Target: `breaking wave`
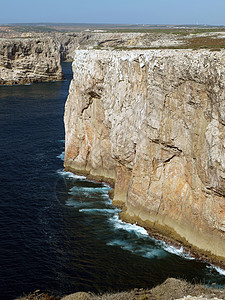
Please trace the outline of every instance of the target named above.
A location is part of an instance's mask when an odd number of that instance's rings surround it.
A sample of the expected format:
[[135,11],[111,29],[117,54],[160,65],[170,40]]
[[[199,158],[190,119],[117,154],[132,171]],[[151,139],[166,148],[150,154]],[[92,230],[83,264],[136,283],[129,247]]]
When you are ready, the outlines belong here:
[[177,255],[189,260],[194,260],[195,258],[190,255],[192,254],[186,253],[186,252],[182,246],[179,248],[166,244],[164,241],[158,241],[157,239],[157,243],[159,243],[163,249],[169,253]]
[[107,245],[112,246],[118,246],[123,249],[133,253],[134,254],[142,256],[142,257],[152,259],[165,257],[167,254],[161,249],[155,247],[155,245],[144,245],[140,243],[136,242],[132,240],[127,240],[115,239],[115,240],[108,242]]
[[215,266],[211,264],[207,266],[208,269],[213,270],[214,270],[221,275],[225,276],[225,270],[220,268],[220,267]]
[[225,270],[222,269],[218,267],[214,266],[212,267],[221,275],[225,276]]
[[63,162],[64,160],[65,154],[64,150],[60,155],[56,156],[58,158],[62,160]]
[[69,194],[76,195],[78,193],[107,193],[110,189],[111,188],[106,186],[100,187],[87,187],[73,186],[75,187],[71,188]]
[[109,223],[110,222],[113,224],[114,228],[119,229],[125,230],[129,232],[133,232],[137,235],[141,235],[148,236],[148,232],[142,227],[138,225],[134,224],[127,223],[120,220],[118,215],[115,215],[109,219]]
[[[104,239],[106,244],[109,246],[119,247],[124,250],[145,258],[152,259],[160,259],[172,254],[187,260],[195,260],[195,258],[185,251],[183,247],[178,248],[168,244],[165,242],[154,238],[149,235],[146,229],[136,224],[127,223],[119,219],[119,214],[120,210],[112,206],[112,202],[108,195],[108,193],[111,188],[105,183],[97,183],[93,181],[87,180],[85,176],[76,175],[70,172],[59,170],[58,173],[66,178],[70,178],[74,179],[75,185],[70,188],[68,192],[69,196],[70,196],[66,202],[66,206],[70,206],[78,210],[79,212],[92,218],[95,216],[104,216],[106,222],[112,232],[112,235],[108,234],[108,236]],[[225,276],[225,271],[215,266],[210,265],[210,268]]]
[[100,208],[102,209],[94,208],[87,209],[83,208],[85,209],[79,209],[79,213],[80,212],[91,214],[103,214],[110,215],[115,214],[119,212],[119,210],[117,209],[109,208],[111,209],[104,208],[106,209]]
[[57,173],[62,176],[67,178],[71,178],[77,180],[86,180],[86,177],[85,176],[81,176],[74,174],[74,173],[62,170],[58,170]]

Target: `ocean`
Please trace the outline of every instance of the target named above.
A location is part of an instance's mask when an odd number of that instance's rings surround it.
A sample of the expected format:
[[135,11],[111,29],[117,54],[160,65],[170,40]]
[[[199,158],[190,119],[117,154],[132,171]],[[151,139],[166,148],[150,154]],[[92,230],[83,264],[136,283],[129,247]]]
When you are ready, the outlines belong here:
[[183,278],[191,282],[199,282],[220,287],[225,285],[225,272],[204,262],[193,259],[184,253],[182,248],[176,249],[150,237],[143,228],[120,221],[118,217],[119,210],[112,206],[108,193],[110,187],[103,183],[96,183],[63,170],[64,140],[64,130],[63,119],[64,107],[72,74],[70,63],[63,63],[63,68],[66,80],[61,82],[37,83],[29,85],[9,86],[0,86],[0,151],[1,155],[0,194],[0,299],[12,299],[37,290],[45,291],[51,294],[61,296],[78,291],[105,292],[113,292],[135,288],[150,288],[161,283],[168,277]]

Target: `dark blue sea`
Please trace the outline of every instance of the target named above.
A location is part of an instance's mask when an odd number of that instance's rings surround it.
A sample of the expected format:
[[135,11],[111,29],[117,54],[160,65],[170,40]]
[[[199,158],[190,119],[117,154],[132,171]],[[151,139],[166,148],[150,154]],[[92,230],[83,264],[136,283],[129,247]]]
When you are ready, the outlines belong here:
[[72,77],[70,63],[62,63],[66,80],[61,82],[44,83],[16,86],[0,86],[0,212],[0,299],[12,299],[37,290],[46,291],[51,294],[60,296],[78,291],[86,291],[99,292],[126,290],[138,287],[149,288],[161,283],[168,277],[185,278],[191,282],[214,283],[218,286],[225,286],[225,277],[220,270],[206,263],[195,260],[185,255],[181,249],[175,249],[149,237],[144,229],[135,225],[123,223],[118,218],[118,209],[112,207],[111,202],[107,195],[109,189],[107,185],[87,181],[84,177],[74,175],[63,171],[64,131],[63,118],[64,106],[68,93],[69,84]]

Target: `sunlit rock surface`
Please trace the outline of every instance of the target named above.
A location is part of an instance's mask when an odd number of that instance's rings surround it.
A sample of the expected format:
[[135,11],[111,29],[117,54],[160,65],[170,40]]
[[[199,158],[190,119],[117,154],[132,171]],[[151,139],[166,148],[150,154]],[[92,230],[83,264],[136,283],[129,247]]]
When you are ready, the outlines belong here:
[[0,39],[0,84],[6,85],[17,84],[23,84],[35,82],[58,80],[62,80],[63,76],[60,61],[60,45],[51,38],[45,37],[47,38],[31,38],[9,39]]
[[115,182],[114,203],[124,204],[126,210],[124,215],[128,219],[137,220],[148,227],[184,243],[196,247],[211,257],[215,255],[218,260],[225,260],[225,88],[225,51],[191,50],[132,50],[128,51],[84,50],[76,50],[73,65],[74,78],[71,83],[65,113],[66,146],[65,157],[65,168],[89,174],[93,177]]

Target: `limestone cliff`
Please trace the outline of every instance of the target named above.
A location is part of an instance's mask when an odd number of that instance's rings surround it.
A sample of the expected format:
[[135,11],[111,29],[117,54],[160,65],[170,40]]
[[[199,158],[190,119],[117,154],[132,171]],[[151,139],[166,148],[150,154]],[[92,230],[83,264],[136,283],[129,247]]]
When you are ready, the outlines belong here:
[[85,32],[69,33],[54,33],[53,37],[56,41],[60,43],[61,47],[60,46],[61,58],[62,60],[73,61],[74,55],[75,50],[80,49],[104,49],[125,48],[130,49],[138,47],[139,48],[148,48],[171,47],[177,47],[181,46],[184,47],[188,42],[188,38],[184,39],[184,35],[164,34],[151,33],[131,32],[121,33],[123,32],[99,32],[83,31]]
[[225,93],[225,51],[191,50],[140,50],[120,51],[76,50],[73,65],[74,78],[71,83],[65,111],[66,148],[65,153],[65,168],[115,182],[114,204],[123,203],[126,211],[124,216],[138,221],[151,229],[163,233],[163,235],[193,246],[209,256],[216,256],[218,260],[225,261]]
[[63,77],[60,61],[60,53],[59,51],[60,45],[51,38],[47,38],[2,39],[0,41],[0,84],[20,84],[44,81],[61,80]]

